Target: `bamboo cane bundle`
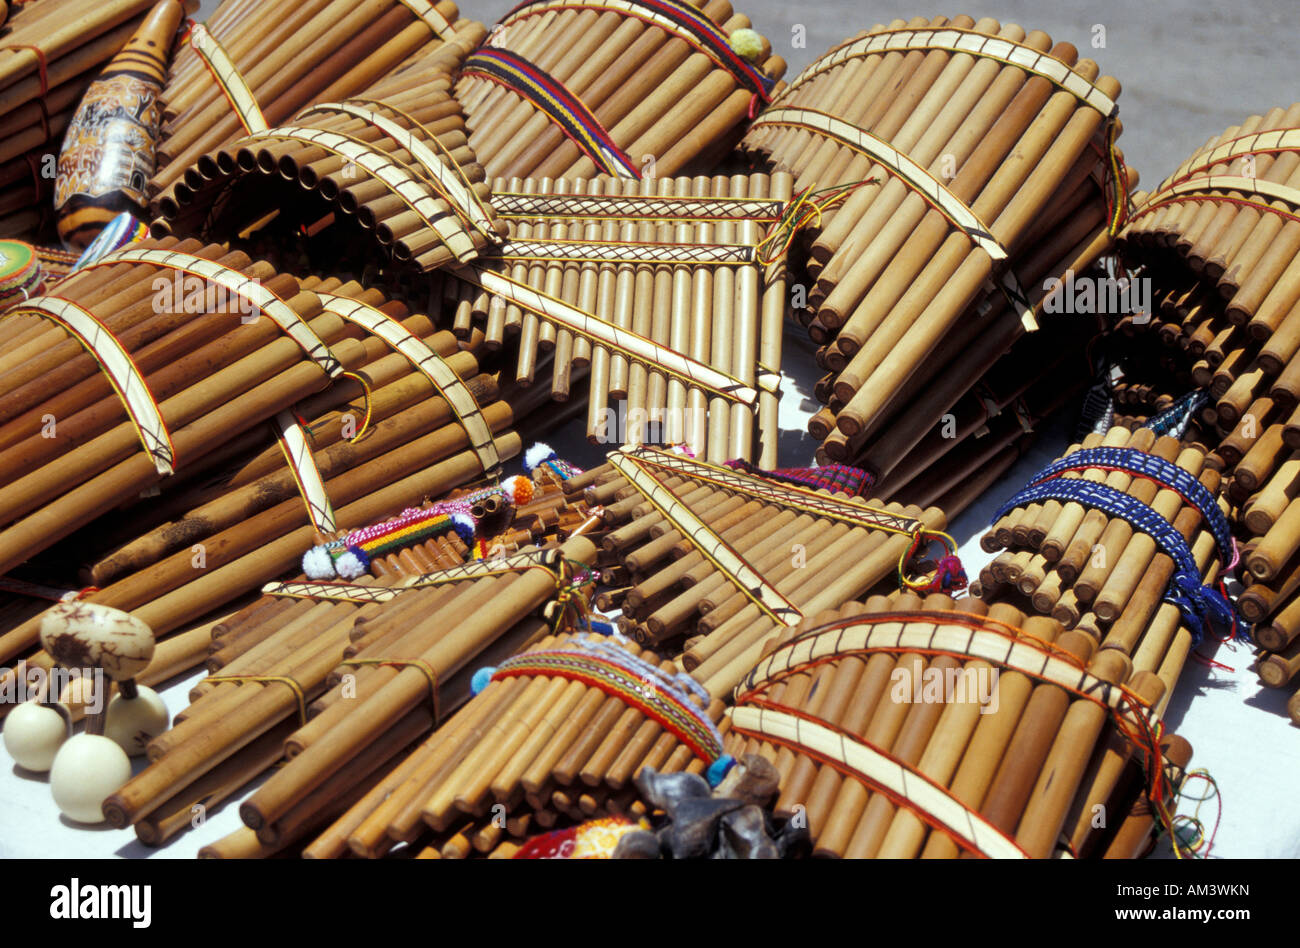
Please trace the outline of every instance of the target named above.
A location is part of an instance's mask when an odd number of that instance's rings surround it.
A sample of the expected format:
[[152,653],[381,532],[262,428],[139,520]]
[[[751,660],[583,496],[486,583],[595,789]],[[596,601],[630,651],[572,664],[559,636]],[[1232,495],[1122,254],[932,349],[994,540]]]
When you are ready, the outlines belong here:
[[[478,373],[477,360],[450,335],[377,291],[333,280],[273,278],[266,288],[301,289],[291,300],[330,343],[363,372],[329,386],[327,373],[315,362],[298,365],[299,347],[268,317],[246,325],[212,307],[204,331],[216,340],[184,353],[195,342],[193,317],[159,343],[178,337],[183,357],[147,375],[155,397],[176,389],[178,395],[161,403],[165,413],[179,399],[191,414],[204,403],[182,386],[201,381],[212,390],[200,394],[221,407],[207,411],[222,421],[242,403],[248,404],[249,423],[209,425],[207,450],[197,467],[208,479],[196,479],[192,468],[167,477],[133,453],[131,426],[119,422],[123,409],[89,357],[57,387],[49,373],[37,377],[46,400],[5,427],[16,438],[5,457],[47,450],[46,477],[67,476],[71,492],[31,498],[32,510],[5,533],[20,531],[29,520],[46,528],[46,546],[71,533],[63,555],[44,565],[91,560],[85,577],[101,586],[89,598],[134,611],[160,635],[193,620],[294,566],[317,536],[334,532],[336,522],[355,528],[495,470],[521,447],[510,425],[534,406],[526,395],[502,402],[494,377]],[[120,470],[129,473],[136,490],[109,495],[101,505],[77,507],[79,520],[65,521],[62,510]],[[54,409],[71,447],[23,436],[25,417],[48,419]],[[14,658],[35,644],[36,621],[6,627],[0,635],[4,653]],[[287,368],[305,381],[277,394],[268,411],[249,399],[268,376],[273,386]],[[144,370],[177,348],[136,347],[136,369]],[[9,496],[16,497],[33,476],[12,471]],[[187,244],[164,242],[160,252],[180,261]],[[93,446],[107,444],[105,473],[94,468]],[[154,484],[158,503],[142,505],[136,494]],[[139,282],[130,275],[151,266],[123,263],[132,293]],[[241,263],[237,255],[213,255],[227,263]],[[222,380],[234,370],[241,376],[229,385]],[[107,283],[104,298],[121,300]],[[187,429],[179,428],[171,443],[176,446]],[[176,322],[164,306],[163,324]],[[288,305],[267,296],[267,307]],[[301,422],[288,410],[296,403]],[[48,339],[38,324],[37,340]],[[123,513],[109,513],[125,501]]]
[[993,589],[988,595],[1023,603],[1094,639],[1105,650],[1117,650],[1132,657],[1134,668],[1158,674],[1171,690],[1191,648],[1210,629],[1239,637],[1246,626],[1213,585],[1237,556],[1226,515],[1226,503],[1217,496],[1220,472],[1206,466],[1204,446],[1181,446],[1175,437],[1157,436],[1149,429],[1112,429],[1103,436],[1092,433],[1047,469],[1037,484],[1003,504],[990,532],[981,541],[986,550],[1005,549],[980,581]]
[[508,240],[459,273],[469,284],[464,312],[484,320],[488,346],[501,346],[509,334],[518,333],[517,379],[526,384],[535,379],[539,351],[553,354],[551,393],[556,400],[568,399],[575,370],[590,370],[591,395],[587,407],[587,436],[592,443],[686,443],[699,455],[717,463],[734,457],[775,464],[777,427],[776,368],[780,364],[786,257],[779,248],[767,251],[761,234],[781,218],[789,204],[788,175],[756,175],[662,178],[636,185],[598,179],[519,181],[497,180],[492,202],[511,227]]
[[423,0],[367,0],[361,3],[327,0],[249,4],[228,0],[213,13],[211,30],[196,28],[191,35],[191,51],[182,51],[163,97],[168,109],[158,170],[150,184],[154,194],[171,188],[202,157],[260,127],[276,127],[315,102],[335,102],[357,95],[383,77],[390,78],[412,64],[442,62],[445,70],[453,67],[486,35],[482,25],[459,17],[456,5],[449,0],[430,3]]
[[563,634],[548,636],[490,671],[490,679],[472,700],[395,770],[391,780],[371,793],[307,848],[307,856],[330,859],[349,852],[374,859],[401,842],[415,842],[430,830],[446,833],[467,820],[491,818],[501,832],[474,839],[474,849],[486,852],[501,835],[519,839],[543,826],[548,813],[557,812],[579,821],[601,814],[645,814],[630,780],[647,765],[663,772],[702,772],[721,755],[721,737],[714,728],[722,713],[722,703],[708,700],[698,685],[630,642]]
[[697,5],[689,0],[631,6],[610,0],[585,0],[579,5],[534,0],[516,7],[494,27],[487,41],[467,60],[456,85],[456,95],[465,105],[471,142],[491,176],[584,178],[600,174],[637,179],[673,175],[697,159],[717,158],[737,140],[742,125],[766,101],[786,66],[783,58],[771,55],[771,44],[724,0]]
[[[115,824],[143,826],[141,838],[160,842],[181,826],[175,818],[198,797],[227,796],[280,759],[287,747],[292,758],[313,761],[309,733],[322,737],[321,748],[338,742],[340,729],[374,727],[374,742],[340,774],[290,804],[273,831],[264,827],[259,835],[267,846],[285,846],[347,807],[371,788],[366,777],[382,778],[385,767],[441,715],[448,714],[468,698],[469,673],[457,671],[476,655],[498,662],[548,628],[546,623],[527,617],[556,587],[556,578],[541,583],[532,576],[566,576],[555,551],[524,554],[493,568],[480,564],[428,572],[421,566],[441,554],[432,540],[401,565],[412,570],[349,586],[295,582],[268,586],[270,593],[227,620],[223,637],[254,633],[242,650],[191,692],[191,706],[148,748],[152,763],[105,806]],[[337,713],[359,707],[362,702],[327,700],[338,693],[375,702],[409,703],[411,707],[387,724]],[[581,556],[592,547],[577,538],[561,552]],[[473,601],[479,610],[471,619],[458,610]],[[412,672],[424,683],[410,695],[412,681],[403,672]],[[454,629],[444,620],[452,614],[463,617]]]
[[600,541],[605,556],[618,564],[623,632],[644,645],[666,645],[695,636],[679,661],[716,697],[729,692],[769,635],[800,618],[853,600],[902,567],[913,549],[943,535],[944,515],[936,509],[874,504],[855,494],[863,485],[849,480],[818,482],[816,468],[805,481],[793,471],[770,477],[752,469],[708,465],[677,455],[646,448],[610,454],[610,469],[586,488],[589,502],[604,504],[607,533]]
[[[1126,812],[1141,794],[1167,802],[1169,786],[1155,727],[1168,696],[1161,680],[1149,672],[1133,672],[1129,659],[1043,617],[1027,617],[1012,606],[905,592],[821,614],[773,639],[763,657],[736,689],[736,706],[729,713],[728,751],[767,756],[782,776],[776,813],[805,819],[819,854],[838,857],[947,858],[964,855],[1045,858],[1056,854],[1063,833],[1073,855],[1098,855],[1116,829],[1074,837],[1084,805],[1096,796],[1109,812]],[[1095,751],[1103,748],[1124,766],[1135,753],[1144,765],[1137,785],[1096,780]],[[1161,807],[1159,817],[1167,825],[1170,813]]]
[[[52,195],[59,144],[83,95],[108,61],[118,54],[139,27],[153,3],[148,0],[116,0],[106,3],[95,0],[44,0],[39,4],[22,4],[7,21],[0,54],[0,236],[47,240],[54,238]],[[184,5],[193,14],[199,5],[191,0]]]
[[810,250],[808,309],[801,318],[823,347],[818,359],[831,373],[820,393],[836,400],[809,425],[828,459],[851,463],[871,435],[882,428],[901,389],[930,380],[930,356],[949,334],[991,325],[1005,339],[1035,325],[1038,284],[1085,268],[1107,248],[1133,182],[1113,144],[1119,129],[1114,99],[1119,87],[1069,45],[992,20],[941,19],[883,24],[832,50],[798,76],[754,122],[742,147],[795,175],[795,188],[820,211]]
[[[345,793],[371,789],[362,779],[398,758],[408,745],[468,697],[471,661],[498,661],[544,634],[553,623],[527,617],[560,593],[547,612],[556,622],[567,616],[574,580],[569,563],[583,564],[595,552],[589,541],[577,536],[557,550],[523,554],[495,566],[483,563],[415,577],[388,588],[340,587],[329,584],[285,584],[274,588],[278,595],[313,597],[299,602],[297,612],[330,612],[326,622],[333,638],[323,641],[318,627],[309,645],[286,656],[295,689],[262,689],[245,700],[212,692],[201,694],[186,717],[149,747],[153,764],[105,803],[105,812],[117,826],[137,822],[161,806],[167,797],[253,741],[291,713],[299,695],[300,725],[288,739],[291,760],[241,806],[241,816],[266,845],[281,845],[329,818]],[[305,702],[321,694],[312,707],[320,713],[309,720]],[[354,620],[371,616],[375,622],[354,629]],[[353,608],[360,595],[368,602],[359,609]],[[394,620],[392,609],[408,615]],[[214,732],[211,715],[221,721]]]
[[490,204],[483,172],[466,140],[462,110],[449,91],[449,54],[429,56],[365,89],[357,98],[315,103],[282,126],[255,128],[252,134],[220,145],[183,169],[154,202],[162,217],[154,231],[251,236],[263,232],[292,240],[301,226],[319,243],[331,234],[342,253],[333,260],[314,258],[315,266],[360,268],[367,256],[356,253],[359,245],[372,248],[372,258],[398,261],[425,273],[448,263],[473,259],[504,230]]

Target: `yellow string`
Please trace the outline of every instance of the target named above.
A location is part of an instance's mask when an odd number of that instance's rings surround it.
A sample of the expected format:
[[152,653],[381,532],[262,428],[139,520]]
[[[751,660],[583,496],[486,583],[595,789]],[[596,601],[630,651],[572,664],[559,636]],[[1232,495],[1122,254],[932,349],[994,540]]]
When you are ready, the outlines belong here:
[[[821,229],[823,213],[846,199],[848,195],[858,188],[869,184],[878,183],[878,179],[872,177],[848,184],[827,189],[825,196],[820,196],[823,192],[817,191],[815,183],[799,193],[783,215],[773,224],[768,233],[756,247],[756,257],[762,265],[769,265],[787,253],[799,232],[806,228]],[[783,236],[779,243],[773,243]]]
[[930,579],[910,580],[906,577],[906,563],[910,555],[919,552],[922,544],[928,540],[941,539],[946,542],[951,553],[956,554],[957,545],[952,537],[944,531],[920,528],[912,534],[914,541],[910,548],[903,551],[898,562],[898,574],[901,585],[908,589],[915,590],[922,589],[929,585]]
[[[552,635],[559,635],[567,618],[570,628],[578,626],[589,614],[589,604],[574,579],[572,569],[573,563],[567,559],[561,559],[556,570],[542,566],[555,577],[556,595],[554,600],[546,606],[544,613],[549,621]],[[587,564],[580,564],[584,570],[588,569]]]
[[429,685],[434,715],[434,724],[435,728],[440,725],[441,719],[439,695],[439,684],[436,670],[426,661],[422,659],[363,658],[350,658],[339,663],[344,666],[388,666],[400,668],[409,667],[414,667],[423,672],[428,681]]
[[286,685],[294,693],[298,706],[300,723],[305,725],[308,719],[306,695],[300,683],[288,676],[229,675],[210,676],[203,680],[207,682],[233,682],[238,685],[247,681],[261,684],[278,683]]
[[373,409],[369,384],[360,374],[349,371],[344,371],[343,376],[354,380],[362,387],[365,405],[365,413],[361,427],[353,437],[349,439],[349,443],[356,443],[363,435],[369,426],[372,416]]

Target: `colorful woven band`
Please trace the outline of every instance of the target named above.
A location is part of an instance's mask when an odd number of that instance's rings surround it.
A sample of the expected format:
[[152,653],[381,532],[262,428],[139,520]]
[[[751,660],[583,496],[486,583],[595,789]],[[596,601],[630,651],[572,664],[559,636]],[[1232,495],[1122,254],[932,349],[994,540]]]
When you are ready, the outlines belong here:
[[531,651],[507,659],[491,674],[491,680],[522,676],[547,676],[582,682],[624,702],[660,724],[690,748],[695,755],[710,765],[724,757],[722,738],[716,726],[706,713],[708,694],[688,675],[681,673],[670,676],[632,654],[606,637],[595,638],[580,633],[569,640],[570,647]]
[[728,39],[714,23],[698,9],[680,0],[525,0],[500,21],[503,26],[525,17],[553,10],[568,9],[610,10],[641,19],[680,39],[730,73],[740,85],[751,90],[764,104],[770,101],[770,93],[776,81],[757,70],[731,47]]
[[994,523],[1012,509],[1047,500],[1075,502],[1125,520],[1136,529],[1149,535],[1174,564],[1174,573],[1166,589],[1165,600],[1178,608],[1192,635],[1194,644],[1200,642],[1208,623],[1216,619],[1237,637],[1246,638],[1248,627],[1221,593],[1201,583],[1201,577],[1194,558],[1184,538],[1156,511],[1125,493],[1103,484],[1079,478],[1057,478],[1026,487],[1004,504],[993,516]]
[[586,105],[560,82],[518,54],[505,49],[487,47],[467,57],[460,75],[477,75],[513,91],[546,115],[606,174],[639,180],[641,176],[631,159],[616,145],[608,132]]
[[1193,418],[1209,400],[1209,393],[1202,389],[1196,389],[1182,396],[1171,405],[1148,419],[1142,426],[1151,430],[1158,435],[1170,435],[1181,438]]
[[1156,455],[1130,448],[1104,446],[1076,451],[1054,462],[1038,474],[1032,484],[1052,479],[1064,472],[1091,468],[1120,471],[1149,480],[1177,493],[1187,503],[1197,508],[1215,539],[1222,561],[1226,564],[1232,560],[1234,548],[1230,527],[1226,518],[1212,494],[1199,480],[1186,470]]
[[796,485],[814,490],[824,490],[847,493],[851,496],[867,496],[874,484],[874,477],[864,469],[836,463],[815,467],[783,468],[764,470],[753,464],[742,459],[734,459],[725,462],[726,466],[743,471],[753,476]]

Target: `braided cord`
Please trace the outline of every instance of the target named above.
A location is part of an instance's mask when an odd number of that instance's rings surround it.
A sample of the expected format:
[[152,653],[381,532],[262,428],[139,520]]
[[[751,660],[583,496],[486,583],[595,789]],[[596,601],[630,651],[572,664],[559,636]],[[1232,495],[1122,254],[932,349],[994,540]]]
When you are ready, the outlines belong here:
[[1213,536],[1224,562],[1230,562],[1233,554],[1233,540],[1228,522],[1211,493],[1200,481],[1186,470],[1155,455],[1131,448],[1097,447],[1078,451],[1056,461],[1039,473],[1033,484],[1057,477],[1063,472],[1088,468],[1098,468],[1122,471],[1150,480],[1177,493],[1189,504],[1196,507]]
[[1158,512],[1121,491],[1093,481],[1057,478],[1028,486],[1008,501],[992,516],[994,523],[1012,509],[1047,500],[1075,502],[1125,520],[1136,529],[1149,535],[1174,564],[1174,573],[1166,590],[1164,599],[1177,607],[1191,631],[1194,645],[1199,643],[1210,620],[1217,619],[1232,630],[1238,638],[1246,638],[1248,627],[1221,593],[1201,583],[1200,572],[1185,539]]

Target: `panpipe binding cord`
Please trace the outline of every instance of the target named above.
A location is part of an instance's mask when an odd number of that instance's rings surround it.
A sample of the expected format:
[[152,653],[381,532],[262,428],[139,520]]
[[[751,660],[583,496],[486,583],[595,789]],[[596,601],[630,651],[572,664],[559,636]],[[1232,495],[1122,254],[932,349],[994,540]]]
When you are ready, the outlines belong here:
[[429,686],[433,718],[433,725],[435,729],[442,723],[442,718],[439,693],[439,680],[436,670],[428,661],[418,658],[397,659],[393,658],[354,658],[343,660],[339,665],[352,667],[365,666],[386,666],[400,669],[413,666],[424,674]]
[[1209,491],[1188,472],[1160,458],[1129,448],[1093,448],[1074,452],[1048,466],[1027,486],[1002,505],[991,518],[993,524],[1013,509],[1046,500],[1073,502],[1125,520],[1138,531],[1148,534],[1174,563],[1174,572],[1165,593],[1165,600],[1178,608],[1197,645],[1215,621],[1228,628],[1229,638],[1248,639],[1249,627],[1222,592],[1202,583],[1198,567],[1184,538],[1153,508],[1120,491],[1098,482],[1060,477],[1064,472],[1086,468],[1121,471],[1150,480],[1179,494],[1188,505],[1196,507],[1214,538],[1221,560],[1229,568],[1238,561],[1238,551],[1226,519]]
[[335,578],[354,579],[364,574],[374,559],[450,532],[456,532],[468,547],[476,545],[478,522],[470,511],[476,504],[490,497],[502,497],[515,507],[529,503],[534,495],[534,485],[527,477],[517,476],[506,479],[500,486],[483,488],[459,498],[439,502],[428,507],[408,508],[394,518],[355,530],[342,537],[316,546],[303,555],[303,572],[311,579],[323,580]]
[[823,213],[841,203],[856,189],[866,185],[880,183],[875,176],[847,184],[834,186],[818,190],[815,184],[803,189],[792,201],[788,202],[780,217],[771,224],[755,249],[757,262],[765,266],[775,263],[786,255],[800,232],[805,229],[817,230],[821,229]]
[[[1181,788],[1177,792],[1178,802],[1194,802],[1196,806],[1192,814],[1175,813],[1169,823],[1172,848],[1176,858],[1196,858],[1205,859],[1209,857],[1222,818],[1222,803],[1221,792],[1215,780],[1205,768],[1187,772]],[[1217,810],[1212,827],[1206,837],[1206,828],[1200,817],[1201,806],[1211,800],[1215,801]],[[1205,781],[1207,786],[1204,796],[1194,797],[1188,793],[1188,784],[1197,779]]]
[[1105,189],[1108,212],[1108,235],[1113,238],[1117,236],[1128,221],[1132,208],[1132,201],[1127,187],[1128,175],[1125,163],[1116,144],[1118,133],[1118,118],[1113,113],[1107,124],[1106,147],[1106,166],[1110,187]]
[[[957,552],[957,545],[951,536],[942,531],[919,529],[913,534],[912,542],[900,558],[898,566],[898,578],[901,587],[919,593],[954,593],[968,587],[968,578]],[[938,560],[933,574],[926,580],[909,579],[906,574],[906,568],[917,552],[932,542],[939,542],[946,552]]]
[[309,721],[306,693],[302,686],[297,680],[290,676],[258,675],[210,675],[202,681],[208,683],[216,683],[229,682],[241,686],[245,682],[260,684],[281,684],[289,688],[293,693],[296,700],[300,724],[304,725]]
[[358,442],[369,428],[372,418],[373,411],[371,390],[368,381],[359,373],[345,370],[341,375],[354,381],[362,388],[365,408],[362,422],[354,436],[348,439],[348,443],[354,444]]
[[710,785],[716,788],[736,761],[725,752],[720,732],[706,712],[710,697],[701,685],[684,672],[669,674],[631,653],[623,644],[631,642],[616,631],[608,636],[598,637],[583,633],[576,635],[563,647],[526,652],[512,657],[495,668],[481,668],[474,675],[472,686],[476,695],[492,681],[521,676],[547,676],[582,682],[624,702],[660,724],[708,764],[705,775]]

